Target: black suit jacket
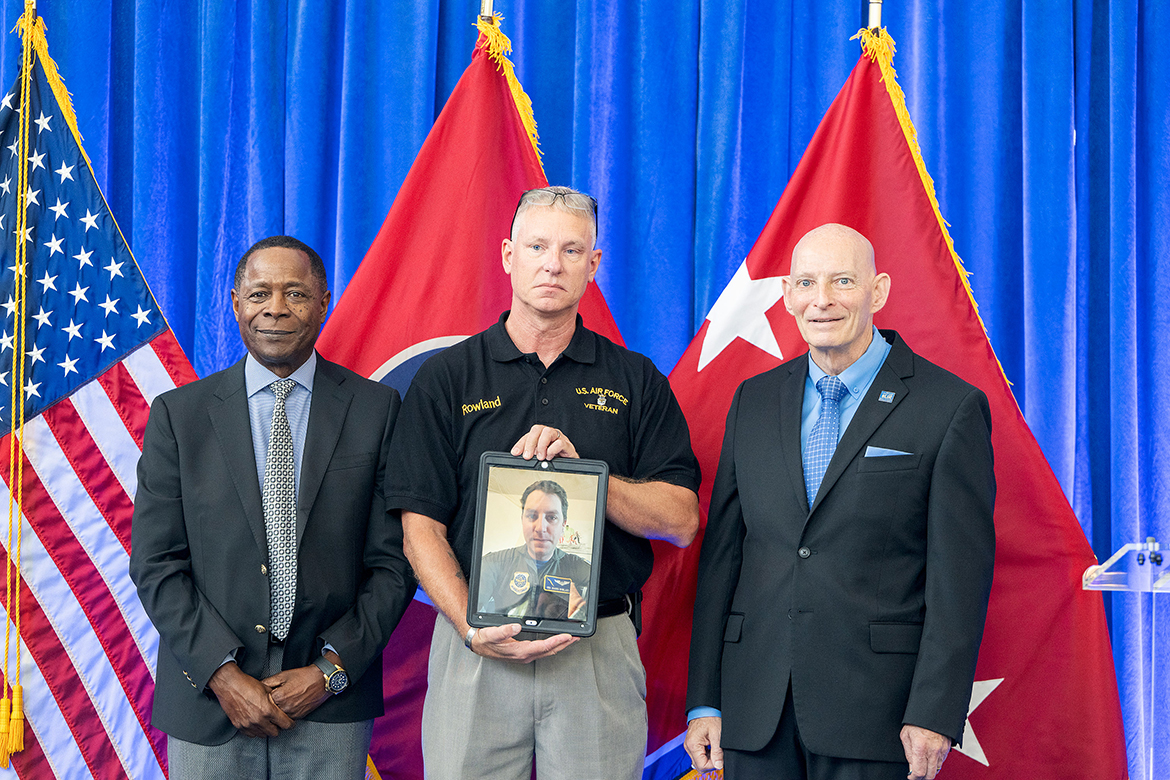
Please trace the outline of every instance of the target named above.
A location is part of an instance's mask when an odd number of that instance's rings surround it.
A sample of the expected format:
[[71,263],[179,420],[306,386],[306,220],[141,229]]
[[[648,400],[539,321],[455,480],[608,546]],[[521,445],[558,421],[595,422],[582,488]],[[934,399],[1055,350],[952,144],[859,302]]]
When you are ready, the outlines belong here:
[[[904,723],[931,729],[957,742],[962,735],[991,585],[995,543],[992,518],[995,492],[988,403],[983,392],[911,352],[894,332],[883,333],[893,348],[841,439],[811,510],[807,502],[801,455],[800,426],[808,357],[803,355],[741,384],[730,409],[698,572],[699,583],[693,625],[687,705],[722,709],[722,746],[748,751],[762,749],[774,734],[790,681],[799,732],[809,750],[822,755],[870,760],[905,761],[898,734]],[[870,446],[909,453],[883,457],[865,455]]]
[[[243,360],[228,369],[161,395],[153,403],[144,438],[133,521],[130,571],[145,609],[160,634],[152,724],[185,741],[210,745],[223,743],[236,733],[206,683],[232,650],[243,671],[259,679],[266,656],[270,616],[267,541],[245,389]],[[282,662],[285,669],[309,665],[327,643],[336,650],[351,679],[350,689],[317,707],[308,719],[329,722],[350,722],[378,717],[383,711],[381,651],[411,598],[400,522],[385,513],[382,491],[389,441],[400,403],[397,392],[318,357],[300,476],[297,503],[298,577],[296,604]]]

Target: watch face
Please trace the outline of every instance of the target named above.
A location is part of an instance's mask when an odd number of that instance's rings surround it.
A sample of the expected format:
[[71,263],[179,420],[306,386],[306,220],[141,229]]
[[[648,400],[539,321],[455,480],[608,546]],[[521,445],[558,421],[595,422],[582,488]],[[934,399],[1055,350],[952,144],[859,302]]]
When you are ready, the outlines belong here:
[[335,694],[344,691],[348,684],[348,677],[346,672],[342,669],[338,669],[328,678],[328,687],[331,692]]

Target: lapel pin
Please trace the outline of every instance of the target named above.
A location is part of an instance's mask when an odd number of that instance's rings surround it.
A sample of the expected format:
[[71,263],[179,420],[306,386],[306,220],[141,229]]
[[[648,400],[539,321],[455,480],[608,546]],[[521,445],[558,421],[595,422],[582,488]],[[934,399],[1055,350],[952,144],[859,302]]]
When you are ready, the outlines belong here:
[[880,402],[887,403],[892,403],[895,397],[895,392],[889,390],[880,392],[878,399]]

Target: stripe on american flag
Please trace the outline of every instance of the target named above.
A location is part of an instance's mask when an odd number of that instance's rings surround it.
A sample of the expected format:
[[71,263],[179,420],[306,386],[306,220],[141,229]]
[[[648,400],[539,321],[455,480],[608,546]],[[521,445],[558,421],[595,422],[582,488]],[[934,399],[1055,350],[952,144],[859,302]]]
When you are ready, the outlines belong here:
[[130,374],[119,362],[98,377],[98,382],[105,391],[123,423],[139,449],[141,451],[143,434],[149,414],[149,404],[143,398]]
[[[40,671],[87,764],[95,775],[102,778],[128,777],[107,724],[119,724],[125,720],[109,710],[129,706],[84,613],[40,545],[26,526],[26,538],[24,542],[25,578],[21,588],[21,632],[29,654],[21,660],[31,658]],[[0,546],[0,564],[6,563],[7,551]],[[52,615],[42,610],[41,603],[52,605]],[[110,688],[121,702],[110,702]]]
[[[133,510],[133,501],[108,467],[100,451],[71,402],[66,399],[46,411],[37,422],[43,420],[64,457],[63,461],[55,461],[56,468],[53,474],[45,473],[44,468],[37,468],[47,484],[55,485],[66,468],[76,474],[80,486],[85,490],[126,554],[130,552],[130,520]],[[44,444],[43,433],[38,425],[33,438],[25,426],[26,449],[35,442]]]
[[[127,496],[133,497],[136,491],[136,468],[141,452],[133,438],[126,429],[112,403],[98,382],[92,382],[78,389],[68,400],[84,423],[98,449]],[[130,517],[124,518],[128,537]]]
[[[27,461],[25,469],[25,514],[43,546],[77,597],[105,652],[110,658],[126,693],[134,700],[148,694],[153,679],[130,624],[145,621],[132,586],[121,572],[128,568],[128,555],[120,546],[101,544],[100,534],[90,534],[100,522],[94,522],[95,507],[76,481],[66,481],[58,474],[54,483],[39,481],[37,463],[56,461],[54,468],[58,471],[69,466],[60,450],[38,442],[36,462]],[[149,711],[139,711],[143,725],[149,722]],[[57,488],[51,497],[44,484],[52,484]],[[99,545],[86,545],[87,535]]]
[[[5,776],[10,776],[13,770],[20,778],[77,778],[81,780],[92,777],[66,722],[37,666],[26,662],[22,669],[22,683],[26,695],[25,713],[29,728],[25,735],[25,750],[11,756],[12,770],[3,771]],[[32,657],[22,641],[22,654],[25,659]],[[0,604],[0,621],[8,617]],[[14,652],[10,650],[10,664],[15,657]]]

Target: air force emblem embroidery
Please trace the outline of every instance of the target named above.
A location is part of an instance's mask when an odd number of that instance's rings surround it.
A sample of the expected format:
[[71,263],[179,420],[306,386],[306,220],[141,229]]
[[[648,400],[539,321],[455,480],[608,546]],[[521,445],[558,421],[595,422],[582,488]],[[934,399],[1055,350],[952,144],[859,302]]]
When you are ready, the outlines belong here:
[[527,593],[531,587],[529,571],[519,571],[514,573],[513,577],[509,585],[510,589],[517,595],[523,595]]
[[571,582],[570,578],[550,575],[545,575],[543,582],[543,589],[547,592],[569,595]]

